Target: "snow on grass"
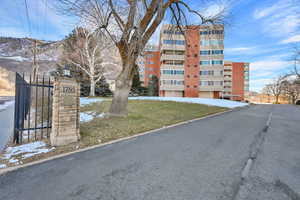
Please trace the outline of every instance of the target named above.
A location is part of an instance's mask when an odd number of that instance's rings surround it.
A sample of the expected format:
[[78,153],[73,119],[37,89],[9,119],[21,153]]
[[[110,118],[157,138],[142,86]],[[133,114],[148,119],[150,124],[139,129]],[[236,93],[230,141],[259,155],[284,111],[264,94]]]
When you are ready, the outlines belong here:
[[91,115],[87,113],[81,112],[80,115],[80,122],[88,122],[92,120],[94,118],[93,115]]
[[3,104],[0,104],[0,110],[3,110],[10,106],[14,104],[14,101],[7,101]]
[[[95,118],[99,118],[104,117],[104,113],[102,113],[98,115],[96,113],[92,112],[81,112],[80,115],[80,122],[88,122],[94,119]],[[97,98],[91,98],[81,97],[80,100],[80,106],[84,106],[92,103],[99,102],[103,101],[103,99]]]
[[233,108],[246,106],[249,104],[245,103],[239,102],[221,99],[217,99],[201,98],[197,98],[179,97],[129,97],[129,100],[145,100],[164,101],[173,101],[177,102],[190,103],[203,104],[212,106],[216,106],[229,108]]
[[98,114],[98,115],[94,112],[81,112],[80,115],[80,122],[88,122],[94,119],[95,118],[103,118],[105,115],[105,113]]
[[92,103],[99,102],[103,101],[103,99],[97,98],[91,98],[81,97],[80,100],[80,106],[84,106]]
[[20,62],[27,61],[30,59],[20,56],[0,56],[0,58],[12,60],[13,60]]
[[7,160],[8,162],[9,163],[16,164],[20,164],[23,162],[22,161],[18,159],[26,159],[38,154],[46,153],[56,149],[53,147],[49,149],[45,143],[41,141],[36,141],[38,142],[27,143],[29,144],[24,144],[19,146],[9,147],[5,150],[3,157],[2,155],[2,160]]

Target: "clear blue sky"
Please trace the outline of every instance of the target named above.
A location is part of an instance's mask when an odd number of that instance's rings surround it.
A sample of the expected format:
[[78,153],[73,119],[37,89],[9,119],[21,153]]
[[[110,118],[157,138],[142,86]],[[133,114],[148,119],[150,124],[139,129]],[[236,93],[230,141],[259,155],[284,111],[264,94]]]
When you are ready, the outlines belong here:
[[[250,62],[250,90],[258,91],[267,83],[280,73],[289,72],[292,70],[292,62],[290,61],[296,42],[300,42],[300,5],[296,4],[294,0],[237,0],[231,5],[230,10],[231,14],[227,21],[230,24],[226,26],[225,35],[225,60]],[[25,0],[1,0],[0,11],[0,36],[23,37],[31,37],[48,40],[56,40],[61,39],[67,35],[75,25],[75,20],[57,14],[52,7],[53,0],[27,0],[28,4],[29,16],[30,22],[27,21],[25,9]],[[213,12],[216,7],[212,6],[208,12]],[[152,39],[154,42],[157,38],[157,34]]]

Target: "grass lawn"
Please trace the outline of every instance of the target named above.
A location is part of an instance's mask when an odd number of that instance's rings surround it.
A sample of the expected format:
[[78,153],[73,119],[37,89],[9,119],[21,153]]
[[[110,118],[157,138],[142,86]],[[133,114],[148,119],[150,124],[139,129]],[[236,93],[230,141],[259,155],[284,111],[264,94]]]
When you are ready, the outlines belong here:
[[[229,109],[225,108],[196,104],[173,102],[134,100],[130,100],[128,106],[129,113],[128,117],[94,118],[92,121],[81,123],[80,131],[81,135],[81,146],[88,146],[109,141],[120,138],[133,135],[139,133],[184,121],[193,119],[228,110]],[[111,101],[100,102],[94,103],[81,107],[81,112],[95,112],[98,114],[108,111]]]
[[[216,107],[197,104],[161,101],[130,100],[128,105],[129,115],[125,117],[95,118],[88,122],[82,122],[80,129],[81,138],[80,142],[58,147],[46,153],[38,154],[28,158],[22,158],[22,155],[15,156],[14,159],[18,159],[23,164],[60,154],[77,150],[81,148],[98,144],[133,135],[150,130],[184,121],[193,119],[228,110],[227,108]],[[111,103],[111,99],[107,99],[101,102],[93,103],[81,107],[81,112],[92,112],[97,115],[108,111],[109,107]],[[14,163],[10,163],[9,160],[3,160],[0,153],[0,169],[3,164],[9,167],[17,165]],[[50,143],[46,139],[44,143]],[[49,145],[47,148],[51,148]]]

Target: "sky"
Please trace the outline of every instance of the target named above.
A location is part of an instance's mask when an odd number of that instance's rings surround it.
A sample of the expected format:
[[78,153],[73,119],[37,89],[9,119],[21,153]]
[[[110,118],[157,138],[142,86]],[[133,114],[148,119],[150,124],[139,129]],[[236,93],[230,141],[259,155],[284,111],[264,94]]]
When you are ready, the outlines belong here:
[[[297,0],[232,0],[233,4],[224,0],[229,16],[226,18],[225,35],[225,53],[224,51],[225,60],[250,63],[250,91],[260,91],[264,85],[270,82],[278,75],[291,72],[293,68],[292,56],[296,44],[300,42],[300,3],[296,3]],[[62,16],[53,8],[53,0],[4,0],[0,0],[0,36],[21,37],[31,37],[46,40],[58,40],[63,38],[70,33],[76,24],[76,20],[70,17]],[[212,5],[205,11],[208,15],[217,11],[221,7]],[[158,44],[158,30],[150,41]],[[25,1],[27,1],[28,17],[26,11]],[[193,0],[188,1],[193,4]]]

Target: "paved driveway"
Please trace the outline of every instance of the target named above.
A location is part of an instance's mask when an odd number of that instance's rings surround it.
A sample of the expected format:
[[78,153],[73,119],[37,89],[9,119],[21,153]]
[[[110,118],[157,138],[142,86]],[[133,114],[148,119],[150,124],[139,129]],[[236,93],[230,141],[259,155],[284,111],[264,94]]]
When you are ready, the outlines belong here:
[[[61,200],[76,199],[92,200],[96,199],[111,200],[219,200],[233,199],[241,188],[241,172],[249,156],[250,147],[258,133],[263,130],[268,119],[269,113],[275,110],[274,118],[277,122],[282,124],[280,131],[295,134],[294,141],[300,142],[299,134],[299,118],[292,119],[288,113],[292,112],[300,116],[300,109],[296,110],[295,107],[268,105],[258,105],[218,116],[163,130],[140,137],[75,154],[22,169],[0,176],[0,199],[46,200],[51,199]],[[293,170],[285,173],[295,173],[296,177],[300,167],[300,162],[287,159],[292,163]],[[289,119],[298,122],[284,126]],[[295,193],[300,185],[294,185]],[[299,145],[293,150],[299,152]],[[294,179],[290,184],[298,184]],[[284,146],[288,144],[283,144],[282,151],[285,151]],[[291,198],[286,195],[286,200]],[[244,197],[248,195],[246,190]],[[276,125],[271,122],[271,126]],[[289,154],[286,152],[281,155]]]

